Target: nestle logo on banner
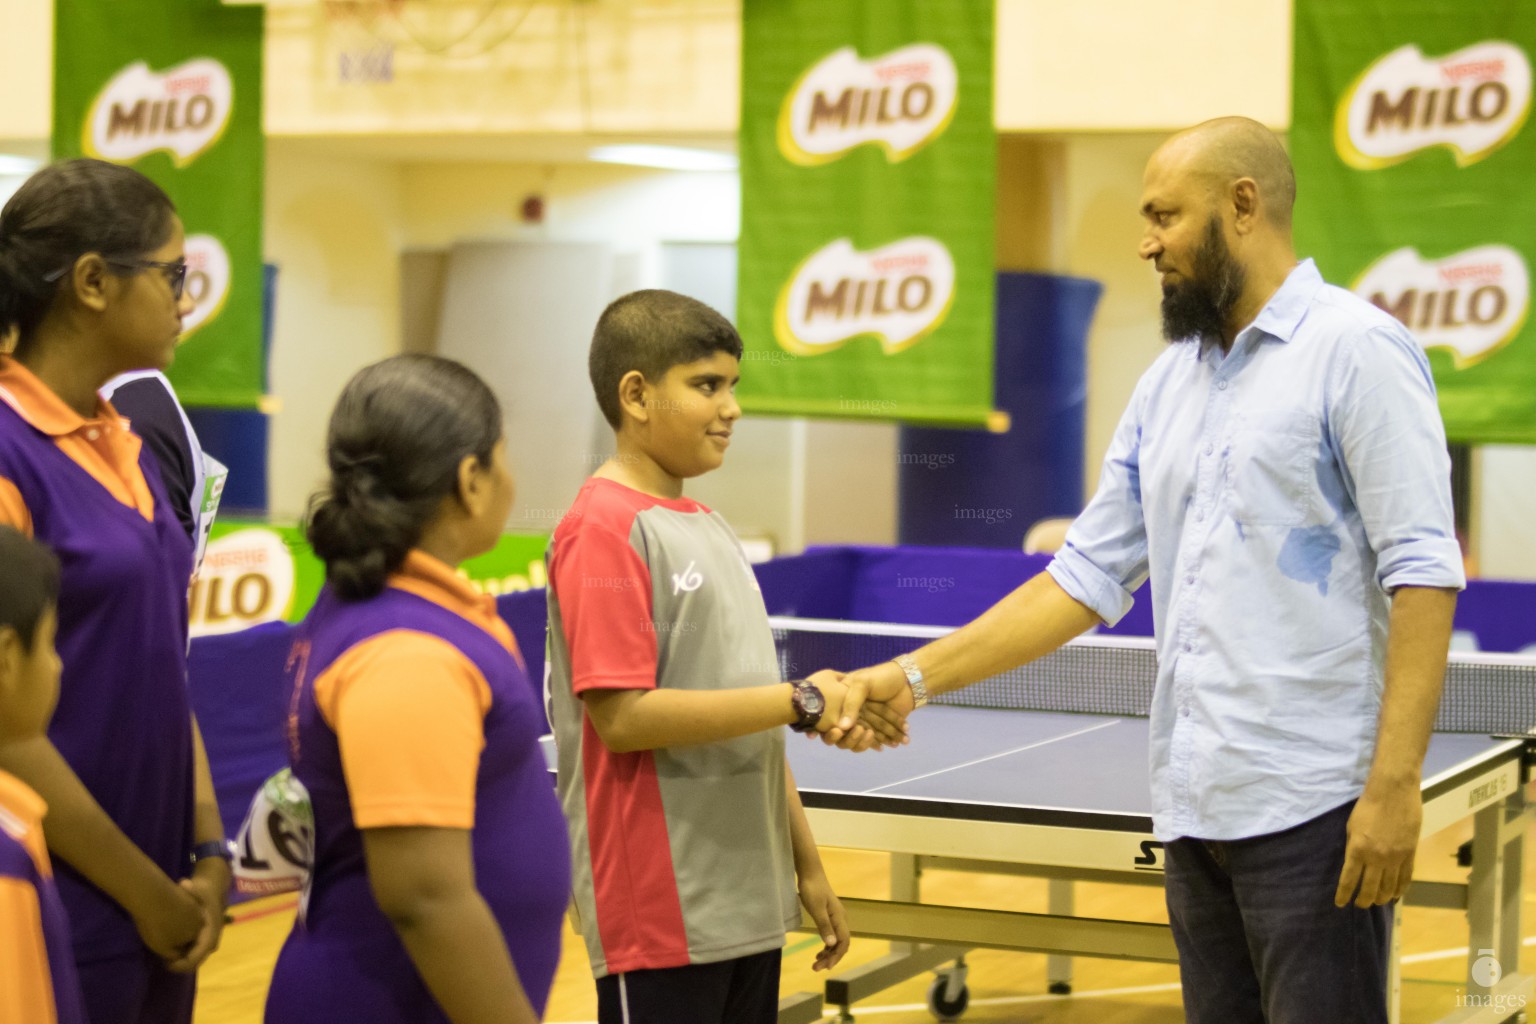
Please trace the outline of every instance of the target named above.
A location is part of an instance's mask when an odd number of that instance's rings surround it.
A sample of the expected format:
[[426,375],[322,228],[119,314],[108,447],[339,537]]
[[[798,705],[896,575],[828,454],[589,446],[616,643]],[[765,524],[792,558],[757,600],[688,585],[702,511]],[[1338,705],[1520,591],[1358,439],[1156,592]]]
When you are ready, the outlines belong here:
[[784,348],[799,355],[812,355],[834,350],[850,339],[867,333],[879,337],[886,354],[900,353],[939,327],[953,302],[955,282],[954,258],[938,239],[916,235],[867,253],[856,250],[847,238],[838,239],[814,253],[800,265],[780,293],[775,312],[775,337]]
[[1519,252],[1504,245],[1484,245],[1438,260],[1426,260],[1412,247],[1393,250],[1369,266],[1353,286],[1353,290],[1400,320],[1426,349],[1448,349],[1457,368],[1475,364],[1515,337],[1529,310],[1529,271]]
[[236,531],[209,542],[201,570],[190,591],[190,632],[194,636],[224,634],[259,624],[283,619],[291,606],[295,591],[295,566],[292,554],[279,534],[266,529],[252,528]]
[[787,160],[802,165],[824,164],[859,145],[869,143],[881,145],[892,162],[902,161],[943,132],[952,118],[958,98],[958,76],[953,59],[945,49],[933,44],[920,42],[864,62],[853,47],[843,47],[819,61],[799,80],[783,103],[778,124],[779,148]]
[[1464,48],[1441,58],[1426,58],[1415,45],[1402,46],[1372,63],[1340,100],[1335,117],[1335,147],[1344,163],[1367,171],[1393,165],[1424,149],[1440,145],[1452,149],[1459,167],[1480,161],[1514,137],[1524,123],[1532,100],[1532,71],[1527,54],[1512,42],[1489,40]]
[[188,269],[185,287],[186,293],[194,303],[192,311],[183,321],[182,336],[183,342],[192,333],[217,317],[224,305],[230,290],[232,277],[230,259],[224,246],[216,237],[206,234],[192,234],[185,238],[185,253]]
[[83,146],[88,155],[113,162],[130,163],[156,150],[170,152],[177,166],[185,166],[217,141],[230,120],[233,97],[232,77],[222,63],[210,58],[195,58],[156,75],[144,62],[133,63],[116,74],[94,100],[86,116]]

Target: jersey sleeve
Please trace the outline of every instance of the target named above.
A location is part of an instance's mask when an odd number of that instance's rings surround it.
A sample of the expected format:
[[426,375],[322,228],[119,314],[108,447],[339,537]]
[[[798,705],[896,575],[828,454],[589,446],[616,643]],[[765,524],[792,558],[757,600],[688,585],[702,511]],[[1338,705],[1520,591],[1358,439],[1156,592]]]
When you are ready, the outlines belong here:
[[474,825],[476,778],[484,742],[484,717],[491,705],[490,686],[474,664],[447,640],[428,634],[399,630],[378,635],[350,649],[315,681],[315,699],[320,712],[337,735],[356,828],[411,826],[469,829]]
[[194,451],[181,411],[168,384],[158,377],[143,377],[123,383],[112,392],[110,400],[116,410],[130,420],[133,432],[138,435],[151,452],[178,520],[191,537],[195,538],[196,526],[193,497],[196,475],[194,460],[200,457],[200,452]]
[[29,537],[34,535],[31,515],[24,499],[13,482],[0,476],[0,524],[11,526]]
[[613,525],[586,519],[558,539],[552,550],[550,581],[559,604],[565,641],[570,658],[573,693],[579,695],[590,689],[654,689],[657,684],[658,648],[652,613],[651,573],[629,538]]
[[57,1016],[46,944],[42,930],[41,911],[36,889],[25,880],[11,877],[0,877],[0,1021],[22,1021],[55,1024]]

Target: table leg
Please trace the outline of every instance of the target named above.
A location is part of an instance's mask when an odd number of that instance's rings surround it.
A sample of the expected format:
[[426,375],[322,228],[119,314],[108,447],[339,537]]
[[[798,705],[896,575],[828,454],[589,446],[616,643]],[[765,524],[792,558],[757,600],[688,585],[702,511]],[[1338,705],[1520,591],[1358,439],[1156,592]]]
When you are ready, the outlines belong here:
[[[1070,917],[1075,915],[1075,894],[1074,883],[1067,879],[1052,878],[1048,880],[1048,904],[1047,911],[1050,915]],[[1046,964],[1048,991],[1053,994],[1069,994],[1071,990],[1073,962],[1071,957],[1048,953]]]

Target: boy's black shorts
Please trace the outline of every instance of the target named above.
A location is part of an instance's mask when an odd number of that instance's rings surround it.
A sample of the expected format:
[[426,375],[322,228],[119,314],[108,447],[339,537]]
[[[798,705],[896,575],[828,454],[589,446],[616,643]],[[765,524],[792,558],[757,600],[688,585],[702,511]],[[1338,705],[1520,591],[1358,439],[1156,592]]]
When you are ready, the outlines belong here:
[[672,968],[630,971],[624,974],[611,974],[597,980],[599,1024],[776,1024],[782,951],[776,949],[731,960]]

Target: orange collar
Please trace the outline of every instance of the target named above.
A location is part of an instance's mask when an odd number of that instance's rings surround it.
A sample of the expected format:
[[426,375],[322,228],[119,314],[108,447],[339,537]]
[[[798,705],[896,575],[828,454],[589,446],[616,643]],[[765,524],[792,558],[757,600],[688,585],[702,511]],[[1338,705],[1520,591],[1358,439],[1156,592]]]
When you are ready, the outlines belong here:
[[417,549],[409,552],[400,571],[389,578],[388,585],[428,600],[458,614],[488,632],[521,659],[514,637],[510,629],[497,613],[494,597],[479,592],[450,566],[435,557]]
[[75,433],[90,425],[108,421],[119,421],[125,428],[127,424],[106,399],[98,398],[98,416],[92,420],[85,419],[67,405],[33,373],[14,358],[4,355],[0,360],[0,399],[7,403],[28,423],[49,436],[62,437]]

